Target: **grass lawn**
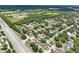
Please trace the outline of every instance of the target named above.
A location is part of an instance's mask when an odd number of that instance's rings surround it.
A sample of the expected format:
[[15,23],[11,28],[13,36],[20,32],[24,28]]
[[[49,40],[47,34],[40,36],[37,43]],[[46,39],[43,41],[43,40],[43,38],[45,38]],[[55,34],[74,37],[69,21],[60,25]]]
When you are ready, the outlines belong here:
[[48,15],[58,15],[60,13],[55,13],[47,12]]
[[17,22],[22,20],[23,19],[18,19],[11,17],[7,17],[7,19],[8,19],[13,23]]
[[5,14],[16,13],[16,11],[1,11],[0,14]]

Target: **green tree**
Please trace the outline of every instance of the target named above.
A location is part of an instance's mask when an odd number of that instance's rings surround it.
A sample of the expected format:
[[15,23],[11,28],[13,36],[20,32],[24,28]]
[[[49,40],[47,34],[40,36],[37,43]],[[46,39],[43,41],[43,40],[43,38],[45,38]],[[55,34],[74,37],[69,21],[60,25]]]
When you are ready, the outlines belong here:
[[76,38],[74,41],[73,45],[74,43],[74,45],[72,49],[74,52],[79,53],[79,38]]
[[3,46],[2,50],[6,50],[7,48],[7,44],[3,44]]
[[61,39],[61,42],[64,43],[67,41],[65,39]]
[[22,32],[25,34],[28,32],[24,29],[22,29]]
[[6,52],[7,53],[11,53],[11,49],[7,49]]
[[51,53],[54,53],[53,49],[51,49]]
[[33,51],[36,52],[38,51],[38,46],[36,45],[35,44],[32,48]]
[[54,40],[56,41],[59,41],[59,38],[57,37],[56,36]]
[[5,36],[4,31],[1,31],[1,33],[4,37]]
[[12,51],[13,53],[17,53],[16,52],[13,48]]
[[32,31],[33,34],[36,38],[38,35],[38,33],[34,31]]
[[39,48],[39,53],[43,53],[43,52],[42,48]]
[[26,39],[26,35],[22,34],[21,33],[21,38],[24,39]]
[[30,45],[31,47],[35,46],[35,42],[30,42]]
[[62,48],[62,44],[60,42],[56,42],[56,47],[61,48]]
[[46,40],[45,39],[41,39],[41,43],[46,43]]
[[8,41],[9,45],[10,48],[13,49],[13,46],[10,41]]

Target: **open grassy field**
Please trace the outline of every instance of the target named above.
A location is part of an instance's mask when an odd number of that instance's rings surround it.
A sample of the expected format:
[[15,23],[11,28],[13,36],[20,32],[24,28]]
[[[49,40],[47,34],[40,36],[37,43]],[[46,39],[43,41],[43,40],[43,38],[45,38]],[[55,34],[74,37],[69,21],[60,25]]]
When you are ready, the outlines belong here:
[[7,19],[8,19],[13,23],[17,22],[22,20],[23,19],[18,19],[11,17],[7,17]]
[[47,12],[48,15],[58,15],[60,13],[56,13],[54,12],[55,13],[49,12]]
[[0,14],[5,14],[16,13],[16,11],[1,11],[0,9]]

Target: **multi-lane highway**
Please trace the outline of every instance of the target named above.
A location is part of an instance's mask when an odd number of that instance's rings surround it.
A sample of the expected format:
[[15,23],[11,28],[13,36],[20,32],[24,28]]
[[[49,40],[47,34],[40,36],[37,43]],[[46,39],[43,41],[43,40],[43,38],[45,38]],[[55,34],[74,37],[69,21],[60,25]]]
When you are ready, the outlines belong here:
[[20,37],[16,35],[16,33],[5,23],[1,17],[0,18],[0,24],[6,35],[8,39],[12,44],[14,48],[17,53],[31,53],[32,51],[23,43],[22,42]]

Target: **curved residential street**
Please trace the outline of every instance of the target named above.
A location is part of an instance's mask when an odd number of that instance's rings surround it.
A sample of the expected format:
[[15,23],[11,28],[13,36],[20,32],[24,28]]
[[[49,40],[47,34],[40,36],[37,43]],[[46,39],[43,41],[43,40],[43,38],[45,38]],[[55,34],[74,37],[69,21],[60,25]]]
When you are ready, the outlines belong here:
[[[73,27],[73,25],[71,25],[69,26],[55,34],[52,38],[50,38],[51,41],[54,40],[56,36],[57,36],[63,32]],[[61,50],[61,52],[66,52],[66,48],[65,50]],[[53,41],[53,45],[55,46],[55,42]],[[69,45],[66,46],[69,47]]]
[[52,40],[53,39],[61,33],[73,27],[73,25],[72,25],[70,26],[69,26],[64,29],[60,31],[51,38],[49,39]]

